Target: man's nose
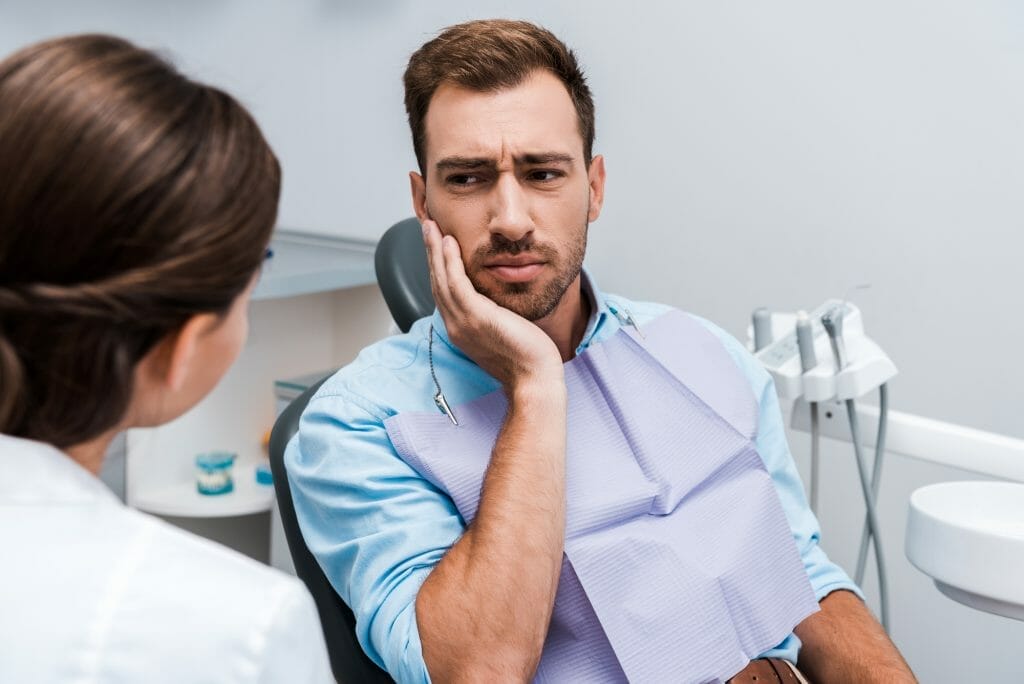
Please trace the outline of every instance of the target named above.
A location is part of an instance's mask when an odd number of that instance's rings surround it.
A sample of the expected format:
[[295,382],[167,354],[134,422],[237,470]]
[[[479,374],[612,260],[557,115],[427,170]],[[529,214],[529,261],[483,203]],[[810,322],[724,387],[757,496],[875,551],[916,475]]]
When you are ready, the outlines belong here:
[[501,173],[495,187],[489,227],[492,234],[498,234],[510,241],[516,242],[528,236],[533,230],[533,224],[530,214],[528,198],[514,174]]

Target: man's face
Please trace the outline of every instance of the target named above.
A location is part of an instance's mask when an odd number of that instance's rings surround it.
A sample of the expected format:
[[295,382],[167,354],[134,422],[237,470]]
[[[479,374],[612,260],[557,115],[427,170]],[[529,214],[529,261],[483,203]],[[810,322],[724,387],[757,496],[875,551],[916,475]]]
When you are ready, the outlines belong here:
[[597,219],[603,197],[604,161],[596,156],[588,170],[583,157],[583,142],[577,126],[577,113],[563,84],[549,72],[538,70],[516,87],[486,94],[447,84],[440,86],[431,100],[426,120],[426,178],[411,173],[414,202],[419,217],[434,219],[442,232],[457,239],[468,276],[477,291],[529,320],[541,320],[556,308],[566,290],[578,280],[585,252],[588,223]]

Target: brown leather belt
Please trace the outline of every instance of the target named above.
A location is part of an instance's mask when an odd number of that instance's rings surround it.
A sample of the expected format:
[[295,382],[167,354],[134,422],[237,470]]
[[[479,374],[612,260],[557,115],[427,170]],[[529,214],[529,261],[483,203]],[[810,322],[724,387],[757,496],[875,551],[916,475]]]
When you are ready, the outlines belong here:
[[728,680],[728,684],[800,684],[800,681],[794,673],[792,668],[788,662],[777,658],[754,659],[740,672]]

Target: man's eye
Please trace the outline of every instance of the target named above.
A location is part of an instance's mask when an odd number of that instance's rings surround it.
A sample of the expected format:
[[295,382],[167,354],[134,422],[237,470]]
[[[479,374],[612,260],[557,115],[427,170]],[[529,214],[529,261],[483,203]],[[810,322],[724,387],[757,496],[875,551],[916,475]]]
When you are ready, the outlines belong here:
[[529,173],[530,180],[540,182],[549,182],[557,179],[564,175],[560,172],[551,170],[536,170]]
[[472,174],[457,174],[446,177],[447,182],[452,185],[459,186],[468,186],[480,182],[480,177]]

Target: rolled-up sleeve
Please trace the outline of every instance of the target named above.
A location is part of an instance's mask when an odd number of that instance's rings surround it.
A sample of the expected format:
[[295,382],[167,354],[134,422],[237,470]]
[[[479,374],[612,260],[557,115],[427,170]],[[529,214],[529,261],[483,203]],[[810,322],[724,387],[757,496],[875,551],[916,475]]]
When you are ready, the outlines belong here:
[[285,458],[298,520],[308,547],[339,594],[355,613],[357,639],[371,659],[401,682],[428,682],[415,616],[415,598],[425,578],[464,531],[463,521],[449,498],[421,477],[396,454],[387,435],[380,412],[362,404],[359,397],[343,392],[323,390],[311,401],[300,422],[300,430],[288,445]]

